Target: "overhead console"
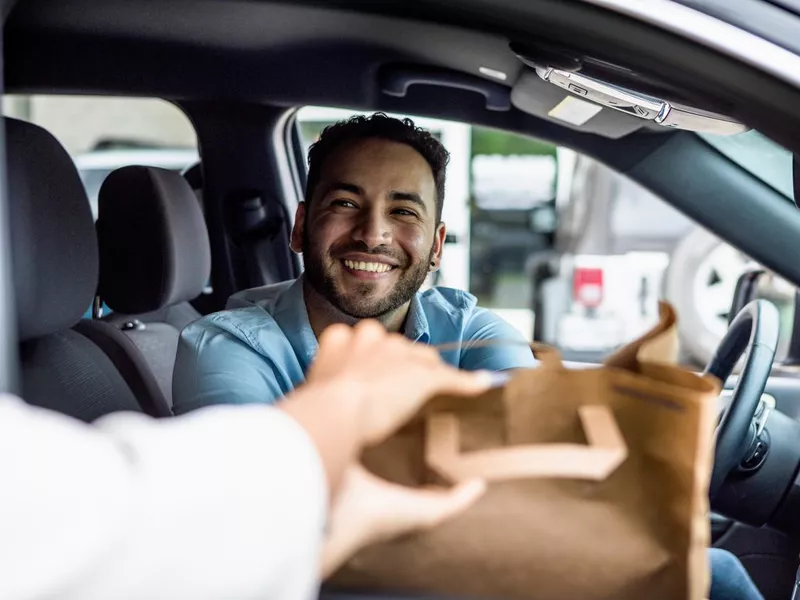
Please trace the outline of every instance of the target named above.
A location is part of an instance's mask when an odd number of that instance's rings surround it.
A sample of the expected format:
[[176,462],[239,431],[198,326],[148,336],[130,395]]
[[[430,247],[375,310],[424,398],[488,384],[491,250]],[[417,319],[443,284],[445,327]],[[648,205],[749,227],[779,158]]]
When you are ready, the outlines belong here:
[[517,109],[582,130],[612,137],[621,137],[643,127],[677,129],[731,136],[748,130],[745,125],[725,115],[692,105],[684,100],[681,92],[622,67],[589,57],[581,56],[567,50],[544,45],[528,46],[512,43],[510,48],[528,68],[521,75],[512,89],[511,102]]

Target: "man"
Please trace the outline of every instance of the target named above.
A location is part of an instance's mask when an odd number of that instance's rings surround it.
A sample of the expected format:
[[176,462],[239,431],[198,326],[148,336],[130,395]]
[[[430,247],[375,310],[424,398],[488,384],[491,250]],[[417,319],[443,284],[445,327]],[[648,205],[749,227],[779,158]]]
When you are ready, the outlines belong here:
[[[259,297],[249,307],[217,313],[188,326],[181,335],[174,380],[174,409],[177,415],[210,404],[274,402],[302,382],[316,352],[318,335],[333,323],[351,324],[366,318],[379,320],[389,332],[400,332],[413,341],[430,345],[455,344],[441,355],[447,363],[468,370],[504,370],[532,366],[535,361],[521,334],[491,312],[477,307],[475,298],[464,291],[442,288],[419,292],[429,273],[439,268],[447,228],[441,220],[448,153],[437,139],[411,122],[376,114],[370,117],[355,117],[327,128],[309,152],[309,170],[305,201],[298,207],[290,246],[304,256],[305,273],[299,279],[258,290]],[[479,346],[470,343],[487,340],[495,344]]]

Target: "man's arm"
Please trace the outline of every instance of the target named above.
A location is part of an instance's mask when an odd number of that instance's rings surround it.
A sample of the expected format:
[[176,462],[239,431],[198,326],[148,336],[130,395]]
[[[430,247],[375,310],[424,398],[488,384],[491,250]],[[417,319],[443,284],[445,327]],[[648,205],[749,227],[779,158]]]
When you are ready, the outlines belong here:
[[315,594],[328,498],[325,470],[312,440],[296,420],[281,411],[265,406],[213,407],[179,419],[155,420],[132,414],[109,415],[90,426],[55,413],[34,408],[8,396],[0,398],[0,472],[4,480],[0,514],[0,560],[5,575],[0,579],[0,598],[18,599],[51,598],[83,600],[162,598],[220,599],[225,598],[266,598],[307,599]]
[[[500,371],[521,368],[535,367],[536,361],[530,348],[529,343],[519,331],[493,312],[482,308],[475,308],[465,327],[462,344],[459,367],[471,371],[485,370],[492,371]],[[470,343],[492,341],[487,347],[476,343],[473,348]]]
[[255,351],[241,339],[211,322],[207,318],[188,325],[180,335],[173,378],[173,410],[176,415],[184,414],[201,407],[222,404],[274,403],[285,393],[277,379],[275,367],[269,360]]

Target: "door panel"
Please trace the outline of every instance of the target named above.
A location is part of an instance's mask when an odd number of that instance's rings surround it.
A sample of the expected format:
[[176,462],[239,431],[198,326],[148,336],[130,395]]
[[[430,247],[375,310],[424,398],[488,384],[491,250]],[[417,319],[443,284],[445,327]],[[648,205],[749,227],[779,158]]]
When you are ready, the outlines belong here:
[[[757,528],[732,521],[720,515],[712,515],[712,542],[714,546],[727,549],[738,556],[767,600],[784,600],[790,598],[798,565],[800,552],[800,540],[795,540],[782,533],[766,527]],[[800,372],[790,368],[776,368],[764,391],[776,398],[776,409],[800,421]],[[725,389],[732,390],[738,379],[733,377],[725,384]]]

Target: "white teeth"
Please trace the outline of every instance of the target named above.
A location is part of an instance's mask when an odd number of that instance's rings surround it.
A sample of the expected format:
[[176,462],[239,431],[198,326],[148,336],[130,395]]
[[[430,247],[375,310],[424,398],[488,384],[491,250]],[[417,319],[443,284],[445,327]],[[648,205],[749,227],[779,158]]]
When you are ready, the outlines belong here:
[[344,260],[345,266],[352,270],[355,270],[381,273],[389,271],[392,267],[389,265],[383,263],[371,262]]

